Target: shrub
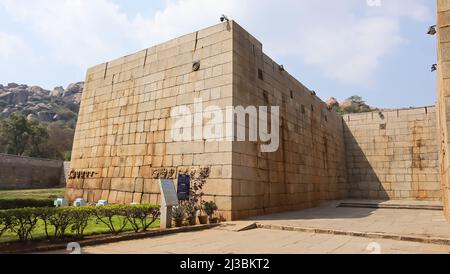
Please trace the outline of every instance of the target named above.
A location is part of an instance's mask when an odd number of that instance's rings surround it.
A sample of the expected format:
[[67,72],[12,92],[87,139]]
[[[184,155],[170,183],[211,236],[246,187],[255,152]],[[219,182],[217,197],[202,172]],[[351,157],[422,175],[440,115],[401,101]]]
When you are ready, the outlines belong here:
[[0,238],[6,230],[8,230],[7,222],[5,213],[2,211],[0,211]]
[[77,238],[83,238],[84,236],[84,232],[88,225],[89,221],[94,214],[95,207],[74,207],[70,209],[72,217],[71,227],[71,231],[76,233]]
[[32,238],[32,233],[36,226],[39,218],[38,209],[32,208],[27,208],[23,209],[13,209],[2,212],[3,217],[5,221],[5,224],[8,230],[14,233],[16,233],[20,240],[21,241],[26,241]]
[[172,210],[172,217],[175,223],[176,228],[177,227],[181,227],[182,226],[186,216],[185,208],[182,206],[174,206]]
[[135,206],[131,206],[126,209],[126,217],[128,221],[129,221],[135,232],[143,231],[147,231],[150,226],[160,217],[160,207],[152,205],[137,205]]
[[[42,220],[44,226],[45,234],[48,240],[55,240],[64,239],[68,228],[70,228],[77,238],[82,238],[90,220],[94,217],[107,226],[111,233],[117,234],[123,231],[129,222],[132,226],[135,232],[146,231],[160,217],[160,207],[156,205],[145,205],[127,206],[113,205],[115,206],[93,207],[75,207],[43,208],[27,208],[13,209],[0,211],[0,237],[7,231],[17,234],[20,241],[26,241],[32,238],[32,234],[36,227],[39,220]],[[50,235],[50,231],[54,231],[53,235]],[[49,229],[53,227],[54,230]]]
[[54,234],[53,238],[56,239],[63,239],[67,230],[68,227],[72,224],[73,220],[73,218],[72,209],[67,207],[60,207],[58,208],[54,208],[50,215],[48,217],[48,221],[54,228]]
[[182,203],[181,207],[182,206],[183,207],[186,214],[187,219],[189,223],[189,225],[194,225],[196,224],[196,220],[198,209],[197,211],[196,205],[191,201],[187,201],[189,202]]
[[48,228],[50,224],[50,218],[55,214],[56,208],[52,208],[48,207],[46,208],[40,208],[40,210],[38,212],[39,218],[43,221],[44,225],[44,231],[47,239],[51,239],[51,235],[50,237],[49,232]]
[[101,222],[106,225],[112,234],[117,234],[123,231],[128,223],[128,219],[127,218],[123,218],[121,222],[119,224],[117,228],[113,220],[121,216],[126,216],[127,206],[118,205],[114,205],[112,206],[107,206],[97,207],[94,212],[94,214],[100,222]]
[[206,214],[211,218],[218,209],[218,208],[215,202],[211,201],[209,202],[205,202],[203,205],[203,209]]
[[3,199],[5,200],[0,200],[0,210],[18,209],[23,208],[34,208],[53,207],[55,202],[51,199],[33,200],[35,199]]

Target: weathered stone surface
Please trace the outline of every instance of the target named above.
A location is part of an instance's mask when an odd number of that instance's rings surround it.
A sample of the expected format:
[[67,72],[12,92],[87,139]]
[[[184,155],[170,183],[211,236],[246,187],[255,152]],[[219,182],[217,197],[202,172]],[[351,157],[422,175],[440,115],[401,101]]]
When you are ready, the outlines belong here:
[[450,162],[448,158],[450,154],[449,145],[450,128],[448,123],[450,114],[449,112],[450,108],[450,88],[445,79],[449,78],[448,60],[450,60],[450,53],[447,40],[450,27],[450,2],[445,0],[437,0],[437,14],[438,66],[438,92],[437,115],[438,119],[437,128],[437,134],[439,153],[440,166],[439,173],[443,190],[444,205],[446,210],[446,214],[450,223]]
[[63,168],[64,163],[61,161],[50,160],[21,157],[10,155],[0,154],[0,189],[3,190],[22,189],[45,188],[57,187],[65,185],[64,166]]
[[398,110],[349,115],[344,115],[345,126],[344,130],[346,149],[346,158],[348,169],[348,177],[350,189],[350,198],[395,199],[441,200],[442,194],[438,191],[441,189],[439,176],[438,145],[434,133],[436,129],[436,109],[433,107],[423,108]]

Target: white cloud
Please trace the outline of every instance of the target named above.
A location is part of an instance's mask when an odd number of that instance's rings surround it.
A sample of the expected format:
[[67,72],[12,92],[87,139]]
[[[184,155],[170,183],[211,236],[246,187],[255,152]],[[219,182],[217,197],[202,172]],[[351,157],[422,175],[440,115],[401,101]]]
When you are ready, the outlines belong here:
[[0,32],[0,57],[3,61],[8,60],[13,60],[20,57],[24,55],[28,55],[29,49],[26,45],[23,39],[18,36],[10,34],[4,32]]
[[423,21],[431,15],[424,0],[382,0],[381,8],[371,8],[366,5],[366,0],[326,1],[300,0],[232,0],[222,1],[200,0],[166,0],[166,7],[151,16],[143,14],[130,17],[110,0],[0,0],[11,16],[30,27],[47,45],[53,57],[66,64],[74,64],[84,68],[90,65],[105,61],[180,35],[185,34],[218,22],[219,16],[224,12],[257,36],[265,46],[266,50],[274,57],[288,57],[318,68],[328,78],[345,83],[362,85],[371,81],[384,57],[398,47],[404,39],[401,34],[401,19],[409,19]]

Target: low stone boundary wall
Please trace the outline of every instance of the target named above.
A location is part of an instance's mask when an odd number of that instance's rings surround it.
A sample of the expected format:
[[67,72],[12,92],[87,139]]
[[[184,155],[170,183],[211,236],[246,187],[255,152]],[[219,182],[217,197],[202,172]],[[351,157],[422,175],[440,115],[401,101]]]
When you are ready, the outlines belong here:
[[68,164],[66,164],[62,161],[15,156],[13,155],[0,154],[0,190],[31,189],[61,187],[65,187],[66,175],[65,177],[64,166],[67,169]]

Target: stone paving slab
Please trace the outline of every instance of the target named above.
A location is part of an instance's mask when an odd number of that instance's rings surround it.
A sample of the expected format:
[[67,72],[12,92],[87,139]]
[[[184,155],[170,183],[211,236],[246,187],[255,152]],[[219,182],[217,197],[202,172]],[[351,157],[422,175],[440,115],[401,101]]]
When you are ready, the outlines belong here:
[[[409,209],[385,209],[363,208],[348,208],[336,207],[343,201],[335,201],[330,203],[325,203],[321,207],[300,211],[275,214],[259,217],[252,218],[248,220],[257,222],[263,225],[270,225],[294,227],[308,228],[329,229],[345,231],[356,231],[368,233],[380,233],[415,237],[450,238],[450,227],[447,222],[442,211]],[[392,204],[398,201],[391,201]]]

